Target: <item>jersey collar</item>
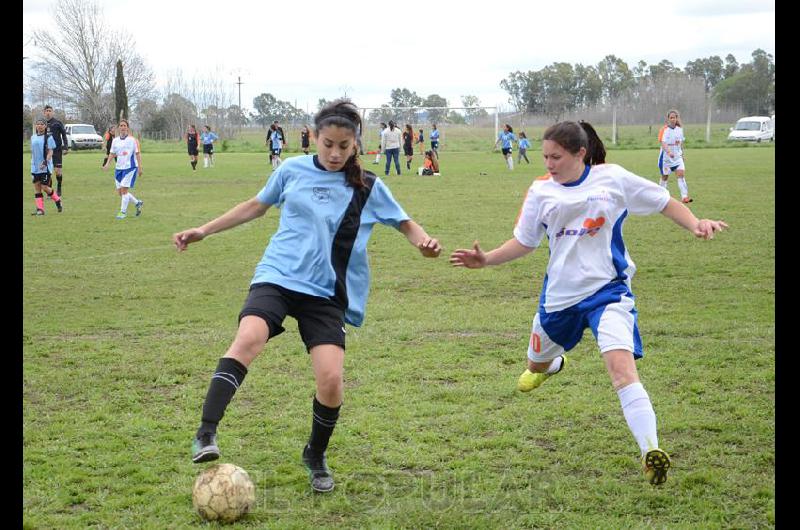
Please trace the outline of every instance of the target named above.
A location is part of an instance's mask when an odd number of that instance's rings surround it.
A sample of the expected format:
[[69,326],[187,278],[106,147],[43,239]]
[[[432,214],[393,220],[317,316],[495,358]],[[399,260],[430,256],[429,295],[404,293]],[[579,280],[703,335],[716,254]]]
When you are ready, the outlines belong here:
[[574,187],[580,185],[581,183],[585,181],[591,168],[591,166],[587,164],[581,176],[578,180],[569,183],[563,184],[561,185],[568,187]]

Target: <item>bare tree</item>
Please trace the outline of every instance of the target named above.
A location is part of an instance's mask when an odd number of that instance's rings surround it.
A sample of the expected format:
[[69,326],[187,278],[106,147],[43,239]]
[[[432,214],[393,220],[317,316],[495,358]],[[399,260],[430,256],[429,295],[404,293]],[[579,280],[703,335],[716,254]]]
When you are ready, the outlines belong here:
[[113,115],[113,109],[106,109],[113,87],[116,60],[126,57],[127,89],[129,100],[134,103],[140,98],[148,96],[153,91],[153,74],[140,56],[134,52],[134,39],[126,32],[109,28],[103,18],[100,6],[92,0],[63,0],[57,6],[60,24],[56,30],[36,30],[33,35],[40,51],[31,81],[34,93],[38,90],[41,96],[68,106],[98,128],[106,125],[108,114]]

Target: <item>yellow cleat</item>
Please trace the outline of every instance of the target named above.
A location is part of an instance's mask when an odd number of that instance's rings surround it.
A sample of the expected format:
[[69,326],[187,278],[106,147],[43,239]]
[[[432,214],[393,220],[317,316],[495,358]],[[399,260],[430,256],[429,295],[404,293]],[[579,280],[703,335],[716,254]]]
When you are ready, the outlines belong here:
[[653,486],[663,484],[667,479],[667,472],[671,465],[671,461],[669,455],[661,449],[656,448],[648,450],[646,454],[642,457],[642,461],[645,477]]
[[527,369],[522,373],[518,380],[517,389],[522,392],[528,392],[538,387],[552,375],[559,373],[561,372],[566,364],[567,360],[566,356],[562,355],[562,361],[561,366],[558,371],[553,374],[539,373],[535,373]]

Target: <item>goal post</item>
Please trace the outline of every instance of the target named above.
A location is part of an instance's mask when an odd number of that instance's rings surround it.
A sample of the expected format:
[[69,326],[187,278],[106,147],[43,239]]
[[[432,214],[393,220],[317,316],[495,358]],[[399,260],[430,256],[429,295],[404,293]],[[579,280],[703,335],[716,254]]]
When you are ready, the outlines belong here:
[[[380,145],[380,122],[387,123],[390,119],[402,130],[407,123],[412,126],[415,136],[423,129],[425,145],[429,147],[431,126],[435,122],[440,135],[439,150],[445,152],[484,150],[494,145],[499,131],[499,117],[498,108],[485,106],[467,107],[436,106],[400,107],[381,106],[383,107],[358,107],[362,120],[362,142],[365,152],[374,150]],[[414,149],[418,149],[415,142]]]

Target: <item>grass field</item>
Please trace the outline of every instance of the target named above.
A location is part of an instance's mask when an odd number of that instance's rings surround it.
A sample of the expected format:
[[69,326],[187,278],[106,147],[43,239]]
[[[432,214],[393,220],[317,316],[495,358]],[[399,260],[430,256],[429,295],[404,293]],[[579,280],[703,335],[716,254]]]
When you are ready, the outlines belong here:
[[[442,177],[390,176],[385,180],[406,210],[446,247],[441,259],[425,260],[394,230],[377,226],[370,243],[373,282],[364,327],[348,329],[345,402],[328,455],[338,483],[333,494],[312,495],[299,455],[309,431],[314,381],[293,319],[253,365],[220,426],[222,460],[247,468],[257,487],[257,506],[236,528],[356,527],[361,528],[772,528],[775,524],[774,147],[689,150],[685,164],[697,216],[725,219],[732,227],[711,241],[697,240],[662,216],[634,217],[626,222],[625,238],[639,270],[633,282],[646,356],[636,364],[657,412],[661,445],[674,458],[669,480],[661,489],[648,486],[641,475],[636,444],[628,429],[590,332],[572,353],[568,369],[529,395],[515,391],[548,254],[546,247],[516,262],[479,272],[450,268],[444,255],[478,238],[487,250],[508,239],[526,187],[542,170],[538,151],[528,152],[533,164],[506,171],[501,154],[478,153],[442,154]],[[23,515],[25,528],[196,528],[202,523],[191,507],[191,483],[203,467],[190,463],[190,442],[197,426],[209,378],[233,336],[252,272],[277,224],[278,212],[204,241],[178,255],[170,242],[172,232],[200,224],[259,191],[269,173],[264,153],[219,153],[216,168],[191,171],[185,154],[145,151],[135,194],[146,202],[142,217],[114,220],[119,204],[110,172],[101,172],[99,153],[71,153],[65,160],[65,211],[35,217],[28,157],[23,155]],[[654,181],[657,175],[655,150],[611,150],[608,159]]]

